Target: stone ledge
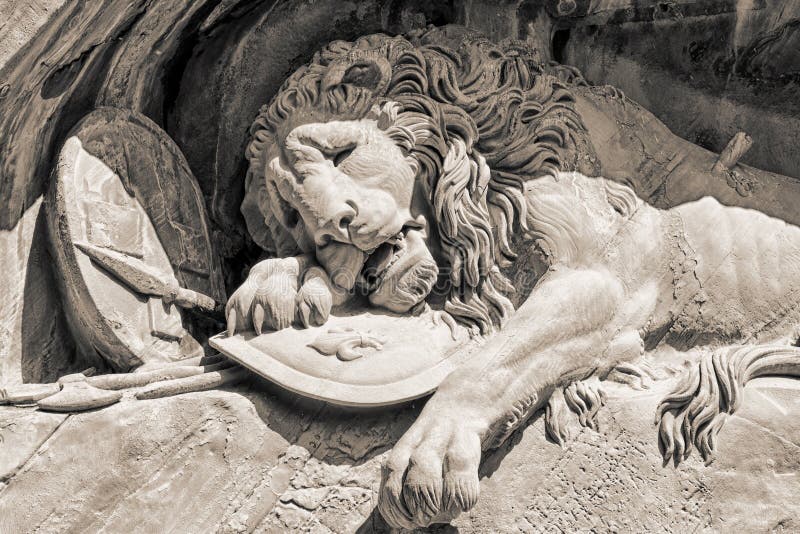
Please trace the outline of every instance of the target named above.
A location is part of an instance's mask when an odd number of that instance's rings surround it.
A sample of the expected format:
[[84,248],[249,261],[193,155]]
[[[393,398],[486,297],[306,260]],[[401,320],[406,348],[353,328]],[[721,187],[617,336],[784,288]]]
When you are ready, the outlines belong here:
[[[419,406],[381,412],[353,413],[322,405],[308,405],[252,387],[231,391],[213,391],[151,401],[133,401],[65,418],[28,409],[7,408],[0,411],[1,438],[21,456],[3,464],[6,473],[13,473],[20,462],[25,464],[0,491],[0,532],[85,530],[161,532],[180,531],[263,532],[382,532],[388,530],[375,510],[382,459],[417,414]],[[615,384],[605,384],[610,397],[600,416],[600,433],[584,429],[563,450],[544,438],[543,421],[538,417],[499,449],[485,456],[481,470],[481,497],[475,509],[453,521],[459,532],[588,530],[615,531],[721,531],[734,527],[745,532],[800,528],[800,453],[796,438],[800,433],[800,397],[796,381],[759,379],[747,387],[743,407],[722,429],[718,459],[707,467],[694,455],[677,468],[661,466],[652,419],[655,406],[671,383],[660,383],[654,390],[636,393]],[[453,528],[438,526],[430,531]]]

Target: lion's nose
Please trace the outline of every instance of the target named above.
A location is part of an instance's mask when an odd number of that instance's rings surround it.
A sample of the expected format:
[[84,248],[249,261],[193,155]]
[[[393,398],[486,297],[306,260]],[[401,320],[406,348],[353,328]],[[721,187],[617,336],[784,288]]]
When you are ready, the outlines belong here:
[[321,225],[315,233],[315,241],[318,246],[323,246],[332,240],[348,243],[351,242],[350,227],[358,213],[357,205],[352,200],[346,200],[343,207],[338,210],[329,219],[324,219]]

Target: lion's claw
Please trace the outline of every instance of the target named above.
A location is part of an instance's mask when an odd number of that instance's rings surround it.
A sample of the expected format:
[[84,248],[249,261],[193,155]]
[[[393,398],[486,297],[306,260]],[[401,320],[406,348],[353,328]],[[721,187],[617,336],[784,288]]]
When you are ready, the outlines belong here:
[[248,278],[242,286],[236,290],[227,303],[226,312],[228,335],[232,335],[239,331],[254,330],[259,336],[264,326],[274,330],[278,330],[288,327],[293,320],[295,311],[294,298],[296,291],[293,287],[289,277],[279,277],[273,275],[265,280],[253,277]]
[[389,525],[396,528],[412,529],[440,522],[449,522],[461,513],[470,509],[477,503],[479,492],[478,468],[481,454],[481,441],[478,433],[465,428],[459,418],[442,417],[433,412],[427,416],[423,413],[420,418],[395,446],[384,464],[379,505],[379,510]]
[[[232,295],[226,306],[227,332],[230,337],[238,331],[254,329],[257,336],[261,334],[265,326],[273,331],[288,328],[297,318],[305,327],[320,325],[327,321],[333,302],[333,298],[325,270],[313,265],[304,272],[304,266],[308,264],[308,259],[294,258],[271,259],[263,261],[253,267],[247,279]],[[304,278],[304,284],[299,282]]]
[[[262,292],[257,293],[254,308],[254,313],[260,304],[267,313],[264,318],[269,326],[276,331],[289,327],[295,318],[297,289],[296,288],[296,280],[290,280],[284,275],[277,276],[273,275],[268,280]],[[253,317],[255,326],[255,314]]]
[[319,326],[325,323],[329,316],[333,301],[332,293],[330,288],[325,279],[320,276],[316,276],[310,273],[306,277],[306,279],[296,296],[298,312],[302,323],[306,327],[315,326]]
[[264,309],[262,305],[256,302],[253,309],[253,324],[256,334],[260,336],[264,318]]
[[237,314],[235,309],[230,309],[227,313],[227,332],[228,336],[232,336],[235,334],[237,321]]

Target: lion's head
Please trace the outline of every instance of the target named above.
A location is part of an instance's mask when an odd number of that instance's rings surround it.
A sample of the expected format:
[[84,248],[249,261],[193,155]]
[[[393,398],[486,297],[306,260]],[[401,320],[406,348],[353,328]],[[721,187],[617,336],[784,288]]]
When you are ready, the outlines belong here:
[[352,42],[334,41],[290,77],[253,124],[247,154],[249,161],[243,212],[251,235],[260,246],[278,255],[313,253],[338,285],[349,290],[355,283],[368,292],[370,303],[403,313],[432,296],[434,286],[443,288],[443,308],[461,322],[486,332],[508,319],[514,308],[507,295],[512,288],[499,269],[515,259],[511,235],[526,228],[527,210],[524,183],[548,173],[576,168],[579,155],[589,150],[568,84],[537,60],[536,52],[517,42],[499,46],[460,28],[433,29],[410,38],[371,35]]

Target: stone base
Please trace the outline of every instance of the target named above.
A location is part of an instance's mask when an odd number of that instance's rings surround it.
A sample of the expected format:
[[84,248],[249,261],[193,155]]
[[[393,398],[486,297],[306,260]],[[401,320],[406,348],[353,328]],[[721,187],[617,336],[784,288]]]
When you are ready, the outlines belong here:
[[[381,532],[388,530],[375,508],[380,480],[380,466],[386,452],[410,425],[423,403],[397,410],[353,412],[288,397],[262,381],[243,389],[190,394],[152,401],[128,401],[102,410],[64,417],[21,408],[0,409],[0,443],[14,458],[3,455],[0,470],[0,532],[61,532],[65,531],[148,532]],[[799,531],[800,519],[800,383],[781,379],[759,379],[748,385],[741,411],[730,418],[721,433],[718,458],[707,467],[694,455],[678,467],[662,466],[653,419],[655,406],[673,383],[658,383],[653,390],[635,393],[617,384],[605,384],[610,399],[599,415],[600,432],[574,427],[575,437],[563,450],[545,438],[541,416],[498,449],[485,456],[481,470],[481,496],[477,507],[452,523],[460,532],[653,531]],[[430,531],[451,532],[451,526],[435,526]]]

